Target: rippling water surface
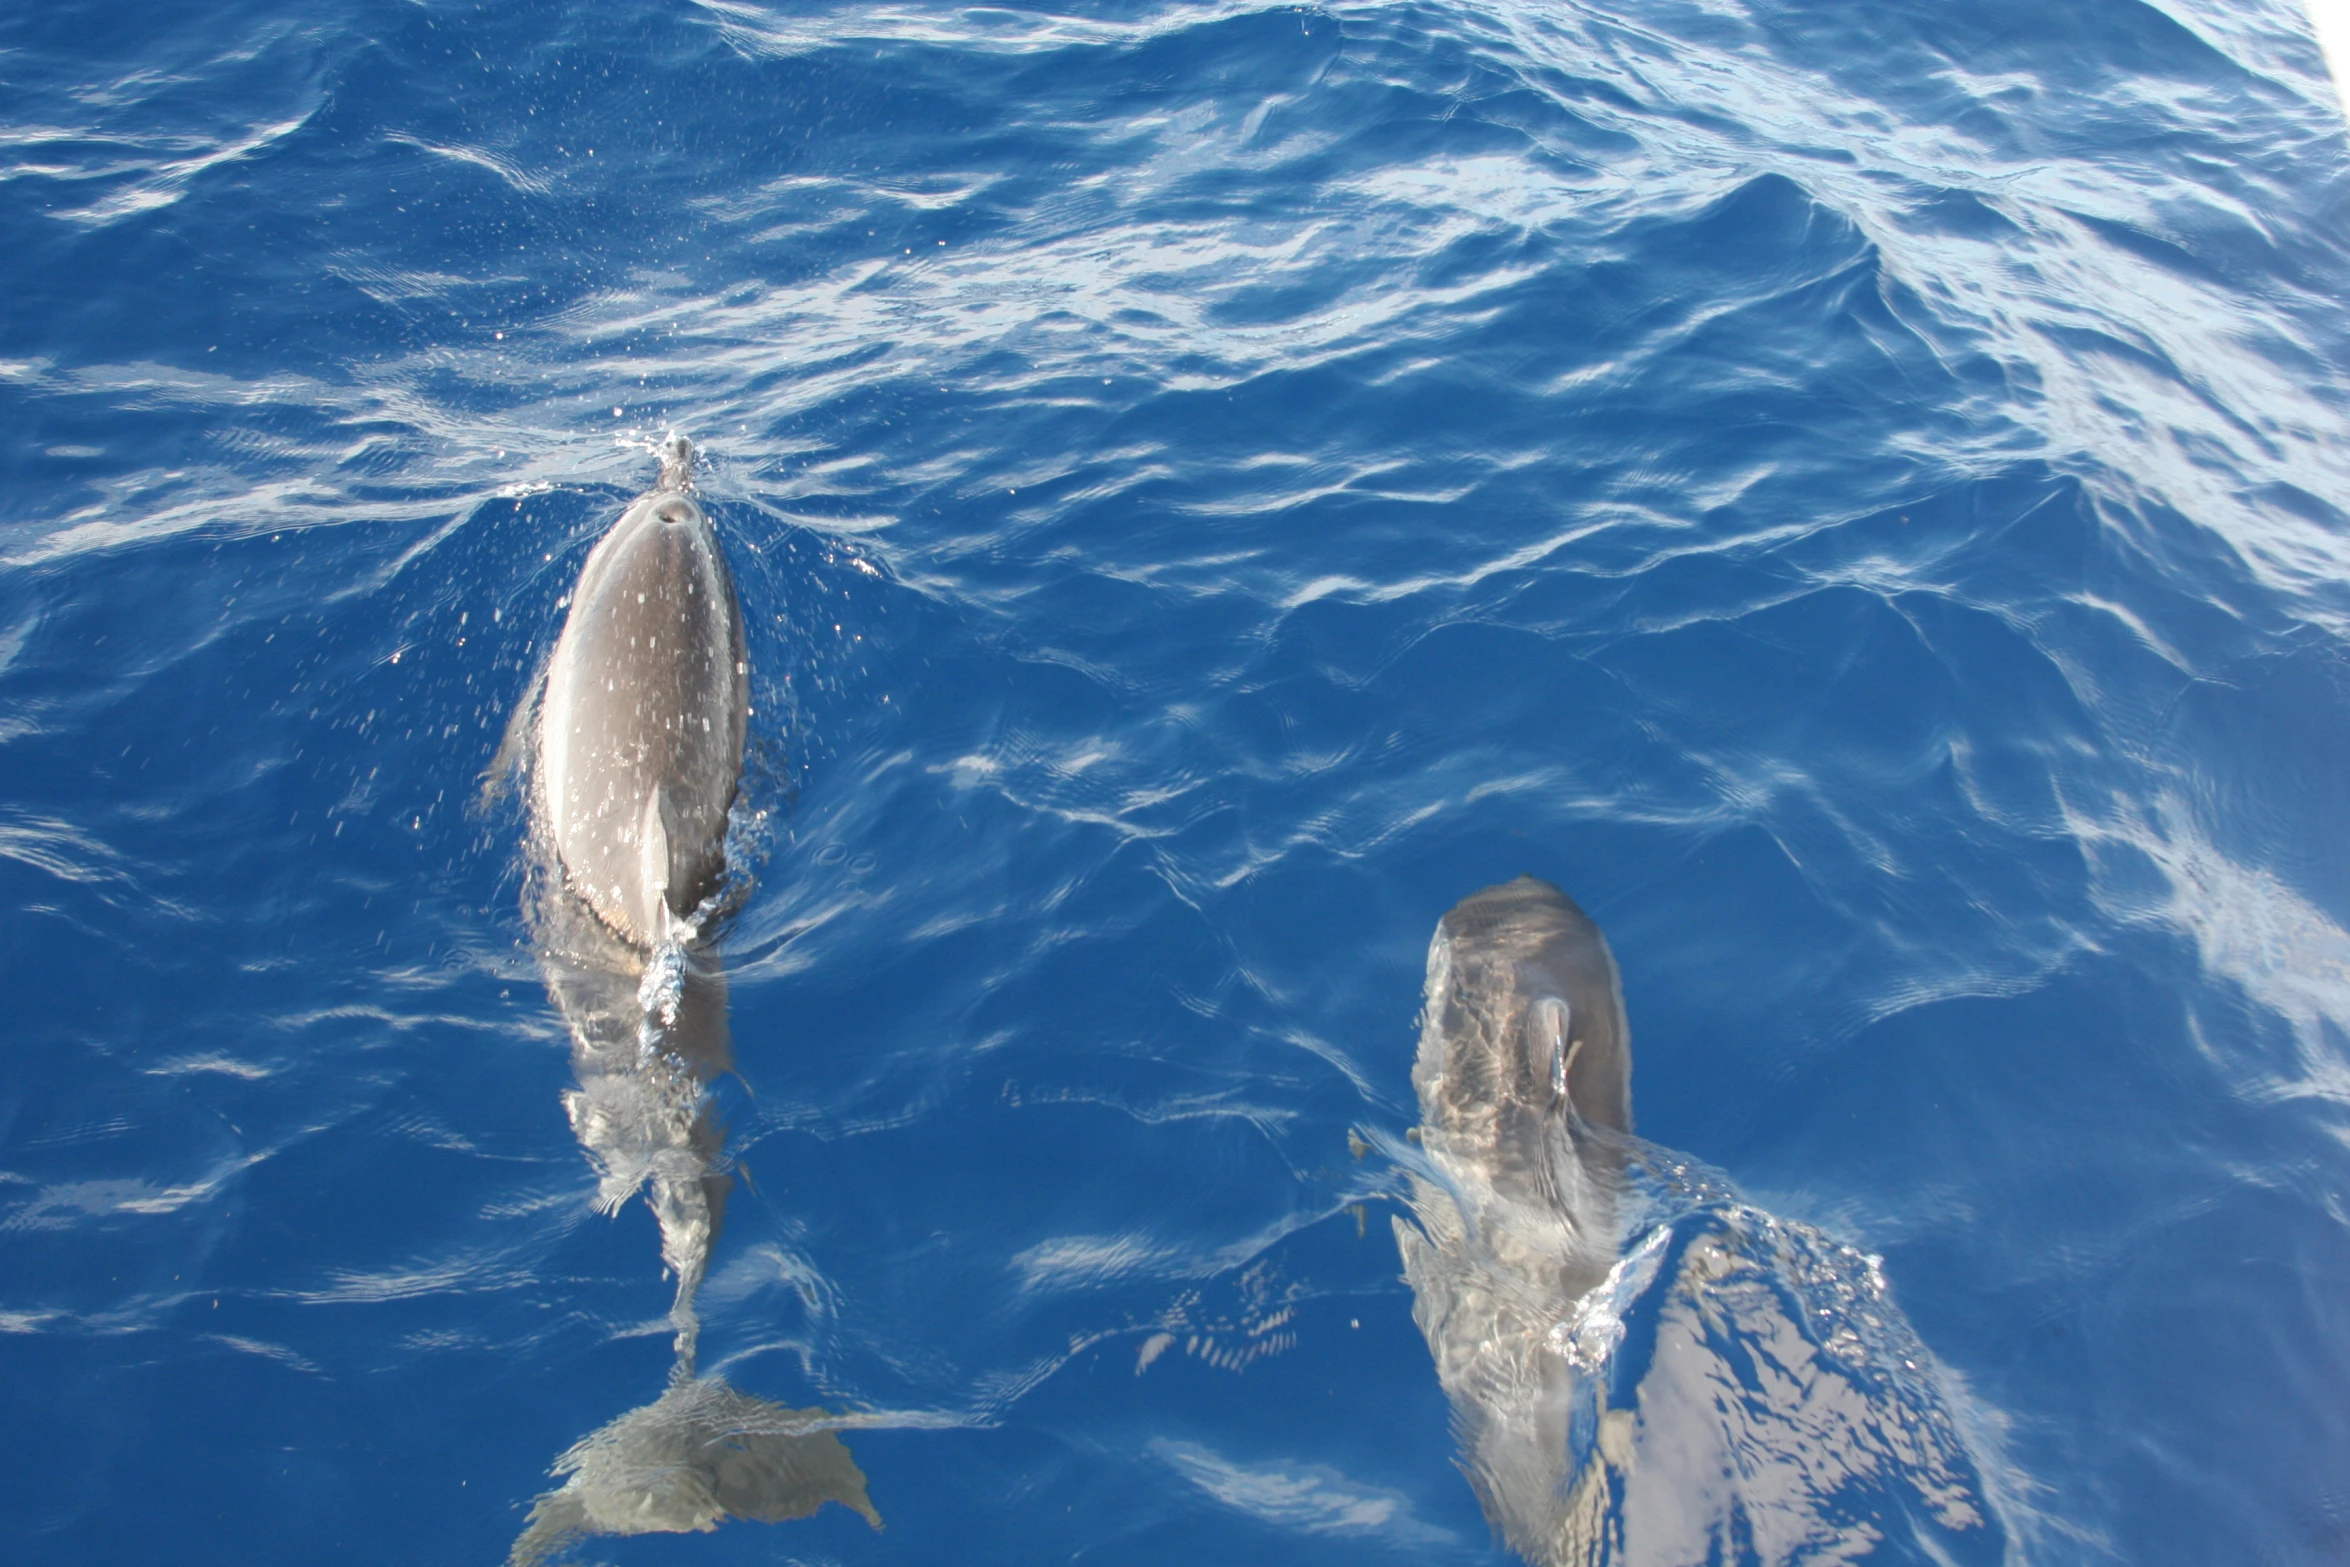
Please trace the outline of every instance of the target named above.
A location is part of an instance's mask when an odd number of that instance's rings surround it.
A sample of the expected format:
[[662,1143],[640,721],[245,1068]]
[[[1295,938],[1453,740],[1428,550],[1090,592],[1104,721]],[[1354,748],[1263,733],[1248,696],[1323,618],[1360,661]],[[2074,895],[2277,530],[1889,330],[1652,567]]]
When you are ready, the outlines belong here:
[[0,26],[0,939],[12,1008],[0,1120],[0,1524],[22,1562],[497,1562],[565,1447],[660,1389],[671,1347],[652,1216],[605,1217],[561,1104],[572,1073],[520,912],[522,814],[476,793],[590,543],[648,478],[659,431],[692,432],[747,615],[756,693],[742,831],[753,890],[726,934],[736,1068],[718,1088],[740,1186],[703,1293],[703,1366],[761,1399],[846,1412],[884,1533],[850,1513],[595,1545],[614,1562],[1504,1562],[1468,1483],[1389,1229],[1404,1133],[1427,940],[1453,901],[1524,871],[1567,887],[1613,941],[1633,1028],[1640,1135],[1722,1170],[1770,1220],[1876,1264],[1939,1379],[2010,1561],[2326,1563],[2350,1553],[2350,314],[2350,170],[2340,109],[2302,13],[2279,0],[1246,4],[991,5],[156,3],[16,6]]

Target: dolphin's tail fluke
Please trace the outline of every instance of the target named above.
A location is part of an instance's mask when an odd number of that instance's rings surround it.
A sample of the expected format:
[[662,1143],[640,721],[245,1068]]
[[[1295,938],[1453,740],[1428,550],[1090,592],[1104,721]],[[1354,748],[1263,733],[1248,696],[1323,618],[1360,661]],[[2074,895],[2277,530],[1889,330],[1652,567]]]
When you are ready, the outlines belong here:
[[554,1464],[553,1473],[567,1477],[562,1487],[539,1498],[509,1556],[509,1567],[538,1567],[591,1535],[708,1532],[728,1518],[775,1523],[812,1515],[829,1501],[850,1507],[877,1530],[883,1522],[867,1496],[867,1480],[821,1410],[795,1410],[742,1394],[716,1378],[676,1381],[658,1401],[622,1416],[573,1446]]

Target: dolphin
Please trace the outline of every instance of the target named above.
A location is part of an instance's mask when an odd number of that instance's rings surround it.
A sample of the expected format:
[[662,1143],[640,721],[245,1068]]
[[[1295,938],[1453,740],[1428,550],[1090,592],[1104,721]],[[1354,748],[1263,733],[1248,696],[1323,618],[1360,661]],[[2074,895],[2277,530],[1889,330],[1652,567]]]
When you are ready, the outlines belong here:
[[1514,1195],[1555,1193],[1557,1182],[1575,1183],[1574,1172],[1556,1162],[1563,1149],[1587,1161],[1606,1141],[1580,1133],[1631,1133],[1630,1034],[1616,962],[1601,930],[1570,898],[1550,884],[1525,876],[1465,898],[1443,917],[1430,950],[1426,991],[1427,1019],[1412,1077],[1428,1132],[1439,1133],[1465,1154],[1472,1154]]
[[671,935],[714,889],[723,867],[726,824],[742,770],[748,711],[748,666],[739,603],[714,529],[693,492],[694,450],[681,436],[668,443],[655,487],[633,503],[588,555],[547,670],[537,726],[539,824],[573,891],[623,938],[648,950]]
[[1564,1525],[1556,1501],[1576,1403],[1573,1364],[1550,1348],[1550,1330],[1607,1276],[1617,1257],[1616,1201],[1623,1137],[1631,1132],[1630,1035],[1616,962],[1598,926],[1557,888],[1524,875],[1466,898],[1442,918],[1429,948],[1421,1040],[1412,1076],[1422,1115],[1418,1141],[1438,1181],[1415,1181],[1417,1226],[1395,1225],[1415,1312],[1454,1407],[1466,1464],[1490,1520],[1520,1554],[1547,1564]]
[[509,1561],[531,1567],[588,1535],[709,1530],[726,1517],[782,1521],[839,1501],[880,1527],[862,1476],[826,1412],[775,1406],[696,1374],[700,1325],[696,1304],[732,1188],[708,1085],[732,1067],[725,983],[713,929],[727,902],[726,830],[745,758],[749,673],[742,616],[717,533],[696,494],[694,445],[675,436],[663,445],[657,483],[628,507],[588,555],[542,677],[516,713],[492,781],[516,760],[530,772],[532,871],[523,900],[543,978],[570,1032],[576,1086],[563,1096],[573,1130],[600,1173],[597,1206],[610,1213],[647,1188],[675,1289],[671,1311],[674,1358],[667,1392],[576,1443],[554,1466],[564,1485],[538,1499]]
[[2007,1558],[2009,1535],[1930,1356],[1891,1301],[1877,1259],[1741,1202],[1727,1179],[1632,1135],[1630,1035],[1617,963],[1599,926],[1556,886],[1526,876],[1467,897],[1441,919],[1429,948],[1419,1049],[1412,1076],[1421,1115],[1418,1155],[1403,1152],[1413,1218],[1394,1225],[1414,1310],[1452,1408],[1465,1470],[1496,1533],[1535,1567],[1845,1559],[1890,1534],[1907,1534],[1927,1560],[1983,1563]]

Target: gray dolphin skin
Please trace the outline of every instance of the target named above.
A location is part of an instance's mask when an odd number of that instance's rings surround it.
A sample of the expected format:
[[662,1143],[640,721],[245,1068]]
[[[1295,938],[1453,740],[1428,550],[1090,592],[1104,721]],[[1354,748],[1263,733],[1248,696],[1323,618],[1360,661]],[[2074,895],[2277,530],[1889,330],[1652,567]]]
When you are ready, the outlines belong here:
[[1442,918],[1430,946],[1415,1082],[1421,1155],[1405,1155],[1413,1220],[1394,1223],[1414,1313],[1453,1411],[1464,1467],[1496,1533],[1535,1567],[1851,1561],[1896,1537],[1898,1559],[1985,1563],[2009,1560],[2011,1539],[1932,1359],[1892,1302],[1876,1259],[1741,1202],[1725,1178],[1632,1136],[1629,1034],[1615,959],[1597,925],[1556,887],[1526,876],[1469,896]]
[[575,892],[623,937],[644,948],[659,942],[713,890],[723,866],[726,823],[741,773],[748,709],[748,670],[739,605],[714,529],[694,494],[692,445],[679,437],[666,449],[656,487],[632,504],[588,556],[548,669],[538,723],[539,806],[544,830]]
[[646,1188],[660,1229],[662,1260],[676,1282],[671,1313],[675,1355],[667,1392],[576,1443],[553,1467],[566,1483],[538,1499],[509,1560],[522,1567],[559,1555],[588,1535],[712,1530],[727,1517],[781,1522],[838,1501],[880,1526],[859,1471],[826,1412],[773,1405],[696,1374],[700,1322],[695,1302],[722,1225],[731,1184],[708,1085],[733,1068],[725,982],[712,929],[721,913],[729,813],[740,783],[748,713],[748,667],[741,614],[718,537],[695,492],[695,448],[680,436],[665,443],[657,485],[629,506],[587,557],[541,686],[509,726],[509,753],[529,739],[532,856],[525,906],[542,974],[570,1033],[576,1086],[563,1096],[572,1128],[600,1174],[597,1207],[610,1214]]
[[1560,1176],[1550,1165],[1559,1128],[1631,1132],[1630,1037],[1615,960],[1598,926],[1560,890],[1529,875],[1466,898],[1444,916],[1431,948],[1426,993],[1428,1016],[1412,1078],[1426,1122],[1464,1150],[1474,1149],[1500,1181],[1540,1183]]
[[1454,1408],[1468,1470],[1496,1530],[1529,1561],[1555,1562],[1566,1525],[1559,1502],[1574,1407],[1574,1364],[1554,1348],[1551,1330],[1609,1274],[1618,1254],[1615,1196],[1623,1135],[1630,1131],[1630,1039],[1616,963],[1599,928],[1554,886],[1523,876],[1466,898],[1442,919],[1429,949],[1420,1047],[1412,1076],[1422,1114],[1419,1142],[1440,1182],[1415,1181],[1416,1226],[1397,1220],[1396,1231],[1415,1310]]

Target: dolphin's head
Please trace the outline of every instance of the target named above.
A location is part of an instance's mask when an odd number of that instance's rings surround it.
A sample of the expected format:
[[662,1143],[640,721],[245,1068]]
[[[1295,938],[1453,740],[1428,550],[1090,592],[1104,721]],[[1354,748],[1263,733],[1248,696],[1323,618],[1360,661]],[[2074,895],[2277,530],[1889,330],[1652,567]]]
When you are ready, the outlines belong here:
[[1528,876],[1470,895],[1444,916],[1430,945],[1421,1046],[1413,1077],[1426,1127],[1505,1159],[1508,1148],[1553,1123],[1630,1132],[1629,1037],[1617,967],[1603,935],[1591,919],[1556,887]]

